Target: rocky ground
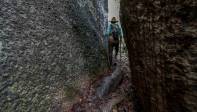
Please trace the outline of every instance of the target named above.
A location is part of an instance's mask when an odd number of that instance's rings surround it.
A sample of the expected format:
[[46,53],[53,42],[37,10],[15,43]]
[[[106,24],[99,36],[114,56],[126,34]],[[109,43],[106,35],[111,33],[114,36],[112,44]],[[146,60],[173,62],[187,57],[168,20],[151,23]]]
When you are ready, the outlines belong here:
[[[134,112],[134,111],[131,94],[127,94],[132,92],[132,87],[130,79],[130,73],[128,59],[126,51],[122,51],[121,61],[120,58],[120,54],[117,61],[116,59],[117,66],[113,66],[113,69],[111,73],[109,70],[109,72],[98,78],[94,81],[90,85],[85,87],[82,93],[78,102],[74,104],[70,110],[70,112]],[[114,82],[110,80],[110,77],[113,77],[114,74]],[[118,71],[123,71],[121,72]]]

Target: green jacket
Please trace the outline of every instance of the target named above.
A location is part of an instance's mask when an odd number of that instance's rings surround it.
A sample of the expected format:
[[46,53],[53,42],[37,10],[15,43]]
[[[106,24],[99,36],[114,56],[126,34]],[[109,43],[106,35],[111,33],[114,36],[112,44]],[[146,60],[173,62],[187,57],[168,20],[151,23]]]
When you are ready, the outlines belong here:
[[112,35],[113,30],[115,29],[117,32],[119,36],[119,38],[123,37],[122,29],[119,24],[115,23],[110,23],[108,26],[108,28],[106,34],[108,36]]

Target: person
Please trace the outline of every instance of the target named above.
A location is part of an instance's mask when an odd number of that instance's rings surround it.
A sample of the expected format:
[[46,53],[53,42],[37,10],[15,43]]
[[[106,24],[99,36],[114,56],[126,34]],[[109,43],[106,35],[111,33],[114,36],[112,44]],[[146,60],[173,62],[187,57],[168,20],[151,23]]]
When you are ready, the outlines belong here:
[[118,23],[117,19],[115,18],[117,17],[113,17],[111,20],[109,25],[108,26],[107,32],[108,38],[108,49],[109,63],[111,67],[112,64],[112,60],[114,47],[115,49],[115,57],[117,60],[117,56],[119,51],[119,43],[120,43],[122,39],[121,39],[123,36],[122,30],[119,24]]

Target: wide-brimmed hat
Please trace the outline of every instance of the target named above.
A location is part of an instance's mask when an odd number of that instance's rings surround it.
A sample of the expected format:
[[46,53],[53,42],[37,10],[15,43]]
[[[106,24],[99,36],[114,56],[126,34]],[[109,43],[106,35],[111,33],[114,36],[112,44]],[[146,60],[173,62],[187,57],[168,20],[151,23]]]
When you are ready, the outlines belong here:
[[118,22],[116,18],[117,17],[113,17],[110,22],[114,23]]

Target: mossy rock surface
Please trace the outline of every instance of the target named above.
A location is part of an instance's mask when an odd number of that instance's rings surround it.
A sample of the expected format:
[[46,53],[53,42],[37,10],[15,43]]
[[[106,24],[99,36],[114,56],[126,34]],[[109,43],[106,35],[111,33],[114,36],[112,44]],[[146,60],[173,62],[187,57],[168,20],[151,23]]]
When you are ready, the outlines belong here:
[[[107,61],[101,49],[103,48],[101,41],[102,35],[104,28],[98,26],[105,26],[105,17],[103,8],[106,2],[103,0],[98,1],[84,0],[38,0],[34,1],[20,0],[15,1],[11,0],[1,0],[0,3],[0,75],[0,112],[41,112],[60,111],[62,107],[55,104],[62,104],[63,98],[67,97],[72,99],[78,91],[73,83],[84,77],[88,76],[93,73],[96,74],[98,68],[105,68]],[[58,94],[60,90],[65,90],[63,97],[59,97]],[[66,88],[70,85],[74,87]],[[96,16],[100,14],[100,18]]]

